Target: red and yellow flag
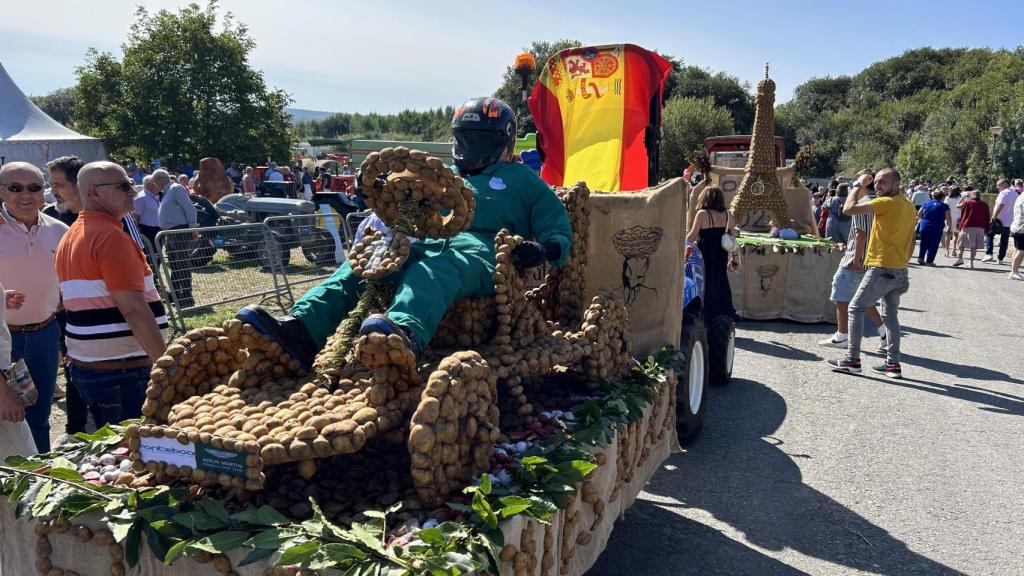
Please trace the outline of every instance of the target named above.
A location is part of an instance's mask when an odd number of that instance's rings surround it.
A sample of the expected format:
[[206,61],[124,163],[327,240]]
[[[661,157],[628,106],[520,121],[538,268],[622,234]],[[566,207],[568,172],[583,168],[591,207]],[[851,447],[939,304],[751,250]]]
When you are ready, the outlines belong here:
[[662,87],[671,70],[671,64],[658,54],[631,44],[618,44],[564,50],[551,58],[545,66],[528,101],[545,155],[541,176],[549,185],[560,186],[584,179],[591,189],[606,191],[638,190],[648,186],[648,157],[644,139],[646,127],[660,119],[651,117],[653,97],[658,99],[654,114],[660,114]]

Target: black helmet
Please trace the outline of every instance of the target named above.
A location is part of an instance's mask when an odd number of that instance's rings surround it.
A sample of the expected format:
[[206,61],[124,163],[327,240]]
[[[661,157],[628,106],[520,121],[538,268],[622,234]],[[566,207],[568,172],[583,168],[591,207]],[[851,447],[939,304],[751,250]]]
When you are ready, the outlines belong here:
[[479,97],[468,100],[456,110],[451,124],[454,133],[453,154],[455,163],[461,173],[476,173],[499,161],[506,151],[511,153],[514,148],[517,130],[515,115],[510,106],[501,100],[490,97]]

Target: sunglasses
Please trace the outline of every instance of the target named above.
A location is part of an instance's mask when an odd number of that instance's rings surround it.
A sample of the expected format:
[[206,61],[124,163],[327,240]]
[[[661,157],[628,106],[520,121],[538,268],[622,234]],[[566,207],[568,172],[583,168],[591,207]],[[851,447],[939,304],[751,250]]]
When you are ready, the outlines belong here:
[[20,193],[26,191],[32,193],[38,193],[43,191],[43,186],[35,183],[24,186],[20,184],[15,183],[7,186],[7,191],[14,193]]
[[105,183],[93,185],[97,188],[107,186],[116,186],[120,192],[125,192],[134,191],[134,184],[126,180],[121,181]]

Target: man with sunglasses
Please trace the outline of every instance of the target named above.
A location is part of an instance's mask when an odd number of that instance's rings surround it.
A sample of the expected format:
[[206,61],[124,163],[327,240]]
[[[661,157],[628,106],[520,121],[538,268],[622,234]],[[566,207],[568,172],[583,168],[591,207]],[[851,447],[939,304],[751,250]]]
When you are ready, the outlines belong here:
[[67,319],[67,352],[70,360],[72,377],[83,399],[98,416],[97,426],[139,416],[152,364],[164,352],[167,324],[167,317],[144,254],[121,227],[121,219],[134,210],[135,189],[123,168],[111,162],[93,162],[84,166],[78,174],[78,186],[84,209],[57,249],[56,262]]
[[26,409],[26,419],[39,452],[49,452],[50,415],[59,362],[60,330],[55,320],[60,302],[59,282],[54,262],[54,255],[68,227],[59,221],[43,214],[43,174],[36,166],[22,162],[11,162],[0,168],[0,192],[3,202],[0,214],[5,222],[0,228],[0,282],[6,287],[26,294],[24,304],[20,309],[8,311],[7,322],[12,335],[13,351],[11,361],[24,360],[39,393],[37,402]]

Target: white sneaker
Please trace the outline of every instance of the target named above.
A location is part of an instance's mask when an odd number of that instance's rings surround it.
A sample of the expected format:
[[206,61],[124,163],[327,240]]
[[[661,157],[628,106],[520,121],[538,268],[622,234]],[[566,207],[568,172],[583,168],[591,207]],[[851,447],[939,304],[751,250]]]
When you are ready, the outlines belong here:
[[962,258],[957,258],[957,259],[953,264],[953,266],[961,266],[965,263],[964,262]]
[[820,341],[817,343],[821,346],[839,348],[845,349],[848,345],[848,334],[842,334],[837,332],[826,339]]
[[986,255],[982,257],[981,262],[989,262],[993,261],[993,259],[992,255],[990,255],[986,254]]
[[1014,280],[1024,280],[1024,275],[1018,272],[1019,273],[1010,273],[1008,276],[1009,279]]
[[886,354],[888,350],[888,343],[887,334],[884,330],[884,328],[880,329],[879,344],[878,353],[882,354]]

